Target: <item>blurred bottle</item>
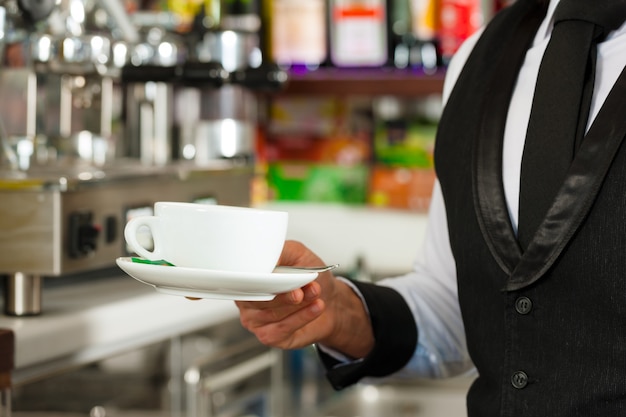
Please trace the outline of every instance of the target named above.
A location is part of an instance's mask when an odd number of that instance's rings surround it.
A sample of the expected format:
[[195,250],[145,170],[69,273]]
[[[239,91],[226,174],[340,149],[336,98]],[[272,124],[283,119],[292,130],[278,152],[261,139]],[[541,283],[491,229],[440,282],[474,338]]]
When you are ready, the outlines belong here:
[[437,36],[439,9],[438,4],[438,0],[409,0],[409,5],[412,23],[412,32],[417,39],[424,40],[432,40]]
[[248,32],[258,33],[261,28],[261,13],[260,0],[222,0],[220,13],[221,17],[220,24],[221,29]]
[[326,11],[326,0],[267,0],[265,8],[265,22],[268,26],[266,33],[269,41],[268,50],[272,61],[284,67],[304,67],[308,69],[315,69],[325,62],[328,54],[327,24]]
[[444,63],[447,63],[463,41],[471,35],[482,26],[484,19],[484,15],[481,0],[440,0],[438,36],[441,44],[441,49]]
[[[194,18],[201,13],[205,16],[205,21],[202,23],[207,26],[212,26],[214,22],[212,19],[219,19],[219,8],[218,6],[216,14],[214,15],[211,9],[211,4],[215,5],[216,2],[209,0],[204,1],[200,0],[167,0],[162,7],[163,11],[167,11],[175,16],[174,22],[175,30],[176,32],[183,33],[189,32],[192,28],[194,23]],[[147,7],[140,7],[139,9],[145,11]],[[147,10],[154,11],[152,7],[148,7]],[[219,1],[216,3],[219,5]]]
[[413,33],[416,40],[416,44],[412,51],[412,62],[420,67],[427,73],[435,72],[443,63],[439,39],[437,36],[439,9],[437,0],[411,0],[411,4],[413,25]]
[[442,64],[441,52],[437,36],[437,29],[438,15],[437,0],[393,0],[392,18],[392,35],[396,40],[393,50],[393,63],[396,68],[407,68],[420,69],[427,73],[434,73]]
[[332,63],[339,67],[368,67],[385,65],[388,59],[387,14],[386,0],[330,0],[330,54]]
[[397,68],[405,68],[409,67],[410,63],[409,57],[410,47],[413,42],[411,15],[409,5],[409,0],[388,0],[388,25],[389,47],[389,60],[391,65]]
[[215,30],[230,30],[246,32],[259,32],[261,25],[261,10],[260,0],[167,0],[163,8],[177,17],[178,26],[176,31],[181,32]]

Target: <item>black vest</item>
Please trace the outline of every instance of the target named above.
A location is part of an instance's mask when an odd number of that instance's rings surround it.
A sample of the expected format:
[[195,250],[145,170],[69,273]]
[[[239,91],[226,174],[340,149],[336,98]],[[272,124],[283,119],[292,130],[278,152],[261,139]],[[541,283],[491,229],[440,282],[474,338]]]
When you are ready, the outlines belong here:
[[499,58],[506,55],[507,47],[522,31],[535,30],[541,18],[536,0],[518,0],[514,5],[495,16],[469,58],[448,101],[441,121],[436,143],[436,166],[446,205],[450,240],[458,274],[459,297],[465,325],[470,353],[480,375],[468,393],[469,417],[590,417],[611,417],[626,416],[626,147],[617,142],[606,169],[588,200],[593,203],[574,213],[580,218],[569,229],[565,242],[551,260],[542,263],[550,267],[530,279],[514,275],[520,249],[512,235],[503,196],[501,175],[502,129],[506,112],[492,108],[497,101],[497,95],[511,96],[507,88],[496,87],[501,76]]

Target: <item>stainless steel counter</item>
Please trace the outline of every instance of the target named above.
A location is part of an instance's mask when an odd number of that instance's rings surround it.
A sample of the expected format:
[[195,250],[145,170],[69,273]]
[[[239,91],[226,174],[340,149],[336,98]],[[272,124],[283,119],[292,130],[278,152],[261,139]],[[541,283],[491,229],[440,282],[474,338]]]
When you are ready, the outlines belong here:
[[12,329],[15,334],[15,370],[13,374],[13,385],[19,385],[55,372],[93,362],[119,353],[218,324],[237,317],[237,309],[232,301],[210,300],[191,301],[182,297],[163,295],[121,273],[115,276],[45,290],[45,304],[46,314],[34,317],[0,317],[0,328]]

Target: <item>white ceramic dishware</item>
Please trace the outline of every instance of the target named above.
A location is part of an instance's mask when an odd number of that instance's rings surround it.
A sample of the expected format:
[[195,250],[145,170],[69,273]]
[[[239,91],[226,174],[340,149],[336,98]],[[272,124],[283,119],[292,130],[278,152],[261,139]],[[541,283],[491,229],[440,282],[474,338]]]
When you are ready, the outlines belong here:
[[312,281],[318,276],[318,271],[295,270],[286,270],[278,268],[270,273],[248,273],[188,268],[138,262],[132,257],[121,257],[116,260],[118,266],[133,278],[142,283],[151,286],[157,291],[164,294],[198,298],[250,301],[266,301],[271,300],[279,293],[284,293],[303,286]]
[[[243,207],[177,202],[157,202],[154,206],[154,215],[134,217],[126,224],[124,235],[129,248],[139,256],[152,261],[163,260],[180,267],[244,273],[271,273],[276,265],[283,247],[287,230],[288,216],[286,212]],[[147,248],[142,245],[138,236],[145,232],[146,227],[153,239],[153,248]]]

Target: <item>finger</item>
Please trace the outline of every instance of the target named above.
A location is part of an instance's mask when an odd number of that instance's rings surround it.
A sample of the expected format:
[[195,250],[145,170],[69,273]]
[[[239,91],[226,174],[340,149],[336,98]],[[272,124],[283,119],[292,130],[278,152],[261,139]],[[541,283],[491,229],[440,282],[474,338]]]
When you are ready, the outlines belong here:
[[249,330],[253,331],[254,329],[280,322],[302,310],[306,309],[316,300],[312,300],[295,305],[284,305],[268,308],[266,306],[250,307],[240,307],[240,320],[243,326]]
[[271,301],[248,301],[236,300],[235,303],[240,310],[258,310],[276,308],[288,305],[290,306],[300,304],[304,298],[304,291],[299,288],[289,292],[276,295]]
[[284,244],[278,263],[280,265],[320,266],[324,264],[320,258],[301,242],[292,240],[288,240]]
[[260,326],[269,323],[279,321],[299,310],[306,307],[313,301],[319,297],[321,293],[321,288],[318,283],[312,282],[299,289],[294,290],[290,292],[277,295],[273,300],[265,302],[253,302],[237,301],[236,304],[240,310],[242,324],[243,322],[246,327]]
[[260,342],[266,345],[276,347],[283,349],[290,349],[299,348],[313,343],[320,336],[312,332],[306,332],[302,331],[303,328],[321,316],[324,310],[324,302],[320,299],[316,299],[312,303],[277,322],[272,323],[250,329],[255,335]]
[[302,287],[303,295],[303,301],[307,301],[315,299],[321,296],[321,290],[322,292],[321,285],[316,281],[314,281]]
[[320,296],[321,292],[321,287],[319,283],[314,281],[309,283],[298,289],[285,293],[277,295],[274,299],[275,303],[297,305],[303,302],[312,300]]
[[279,265],[294,265],[298,264],[298,259],[302,256],[304,251],[304,245],[297,241],[287,240],[284,244],[283,249],[278,262]]

